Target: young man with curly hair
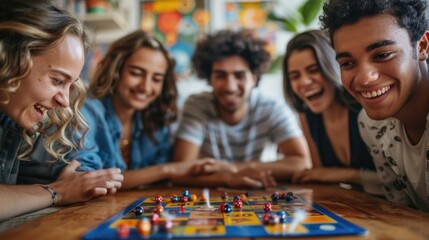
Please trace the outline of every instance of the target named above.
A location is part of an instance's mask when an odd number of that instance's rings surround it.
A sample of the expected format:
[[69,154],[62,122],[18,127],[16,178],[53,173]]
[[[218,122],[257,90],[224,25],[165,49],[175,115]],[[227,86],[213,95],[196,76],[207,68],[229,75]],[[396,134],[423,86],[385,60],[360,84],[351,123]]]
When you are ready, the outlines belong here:
[[370,149],[380,178],[384,186],[385,194],[390,201],[402,203],[429,212],[429,79],[427,62],[429,50],[429,38],[428,25],[425,14],[426,1],[422,0],[333,0],[326,3],[321,18],[323,28],[329,31],[336,53],[337,60],[340,65],[343,85],[359,102],[364,109],[359,116],[360,130],[365,142]]
[[[311,166],[308,147],[295,116],[289,108],[263,95],[256,87],[261,76],[267,69],[270,58],[265,46],[265,42],[255,37],[249,32],[221,31],[215,34],[210,35],[198,43],[192,59],[193,67],[199,78],[207,79],[213,90],[189,97],[186,101],[176,137],[174,156],[174,161],[196,161],[203,158],[213,158],[217,160],[223,160],[225,164],[229,166],[231,171],[197,177],[180,179],[181,183],[206,186],[217,186],[221,185],[233,187],[251,186],[256,187],[276,185],[276,180],[288,180],[293,173]],[[264,147],[268,142],[277,144],[282,157],[274,162],[260,162]]]

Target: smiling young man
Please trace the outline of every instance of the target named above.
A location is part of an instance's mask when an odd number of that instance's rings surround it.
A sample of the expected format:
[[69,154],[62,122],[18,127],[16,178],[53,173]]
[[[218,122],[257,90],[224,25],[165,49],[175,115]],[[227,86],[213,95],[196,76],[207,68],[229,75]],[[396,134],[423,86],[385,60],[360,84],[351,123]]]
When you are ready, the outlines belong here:
[[326,3],[324,7],[324,13],[321,19],[323,28],[327,29],[330,33],[336,53],[337,60],[340,65],[343,85],[359,102],[364,108],[359,117],[360,129],[363,139],[370,149],[378,171],[380,179],[384,185],[386,196],[389,200],[409,205],[425,211],[429,211],[429,82],[427,61],[429,49],[429,37],[428,26],[425,14],[426,1],[418,0],[399,1],[391,0],[334,0]]
[[[265,42],[252,36],[249,32],[241,32],[221,31],[202,40],[198,45],[192,59],[194,69],[200,78],[207,79],[214,91],[191,96],[185,103],[183,114],[176,137],[174,156],[174,161],[195,161],[201,158],[213,158],[217,160],[225,160],[225,167],[228,171],[195,178],[179,179],[182,183],[207,186],[251,186],[255,187],[275,185],[275,180],[288,180],[293,173],[311,166],[308,147],[295,117],[291,110],[286,106],[266,97],[255,88],[261,76],[267,68],[270,56],[265,47]],[[264,147],[269,143],[276,143],[283,158],[273,162],[260,162]]]

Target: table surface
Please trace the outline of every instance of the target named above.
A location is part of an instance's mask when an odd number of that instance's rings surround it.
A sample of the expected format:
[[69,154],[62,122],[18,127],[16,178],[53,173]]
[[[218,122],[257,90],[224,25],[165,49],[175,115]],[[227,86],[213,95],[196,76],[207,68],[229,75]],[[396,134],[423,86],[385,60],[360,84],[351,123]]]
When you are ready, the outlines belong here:
[[[416,239],[429,239],[429,213],[419,211],[394,204],[380,198],[358,191],[342,188],[337,185],[287,185],[288,188],[297,189],[302,188],[310,191],[314,202],[344,218],[368,230],[369,234],[365,236],[353,236],[321,237],[320,239]],[[61,209],[43,217],[23,224],[0,233],[0,239],[79,239],[87,232],[140,198],[145,197],[152,197],[156,195],[169,196],[173,194],[180,194],[184,188],[183,186],[171,187],[164,185],[159,185],[148,188],[136,190],[119,192],[114,195],[103,197],[83,203],[75,204]],[[220,189],[210,189],[210,196],[220,194],[226,190]],[[230,189],[226,192],[239,194],[247,191]],[[194,193],[201,193],[202,188],[187,188]],[[272,190],[264,193],[272,193]]]

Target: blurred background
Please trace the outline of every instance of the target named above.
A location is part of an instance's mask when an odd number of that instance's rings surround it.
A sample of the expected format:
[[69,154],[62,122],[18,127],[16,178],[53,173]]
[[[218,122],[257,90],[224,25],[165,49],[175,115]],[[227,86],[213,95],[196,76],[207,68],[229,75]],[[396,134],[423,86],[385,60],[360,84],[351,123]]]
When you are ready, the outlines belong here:
[[177,63],[176,69],[179,92],[179,108],[190,94],[210,89],[206,80],[198,80],[190,70],[190,58],[193,52],[195,44],[204,34],[224,29],[238,30],[243,29],[249,29],[268,42],[268,48],[272,56],[272,62],[269,72],[262,77],[259,87],[263,91],[273,97],[283,101],[281,63],[287,41],[296,33],[302,31],[319,27],[318,15],[320,14],[323,0],[57,0],[59,4],[65,7],[82,19],[89,30],[95,42],[95,46],[87,57],[82,77],[90,80],[93,69],[101,58],[111,42],[132,31],[140,29],[155,35],[167,46]]

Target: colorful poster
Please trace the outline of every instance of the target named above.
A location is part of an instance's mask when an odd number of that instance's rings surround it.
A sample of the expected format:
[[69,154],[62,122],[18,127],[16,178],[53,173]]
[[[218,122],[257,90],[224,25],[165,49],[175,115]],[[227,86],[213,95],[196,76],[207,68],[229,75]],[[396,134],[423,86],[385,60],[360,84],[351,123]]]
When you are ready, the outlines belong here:
[[165,43],[167,47],[176,61],[176,71],[179,76],[186,76],[190,73],[191,57],[197,41],[201,36],[209,32],[210,21],[209,0],[141,0],[140,5],[140,28],[144,31],[154,34],[158,38]]

